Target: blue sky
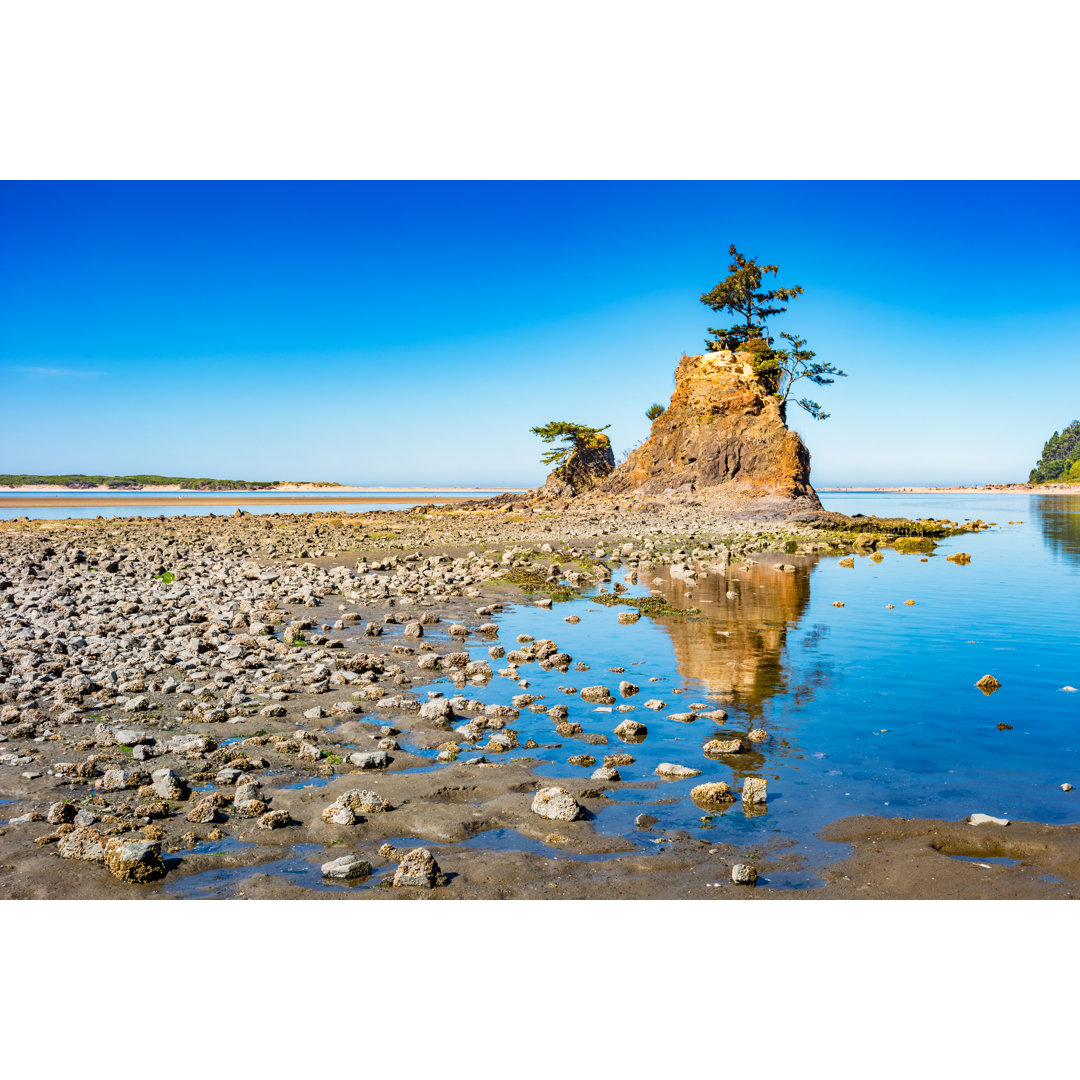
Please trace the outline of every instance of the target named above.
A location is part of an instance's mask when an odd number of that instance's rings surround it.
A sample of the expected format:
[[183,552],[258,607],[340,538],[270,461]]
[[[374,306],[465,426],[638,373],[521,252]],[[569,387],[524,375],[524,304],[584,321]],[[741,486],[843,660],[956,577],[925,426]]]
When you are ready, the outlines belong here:
[[810,447],[815,485],[1010,481],[1025,479],[1047,436],[1080,415],[1077,183],[932,182],[84,183],[0,184],[0,389],[5,404],[0,443],[0,472],[172,473],[251,479],[328,479],[361,484],[532,484],[541,481],[540,444],[527,429],[554,418],[609,425],[617,455],[647,435],[646,407],[669,398],[680,354],[699,352],[715,317],[697,298],[726,274],[728,244],[782,268],[778,280],[806,291],[770,329],[795,331],[850,376],[811,394],[833,415],[822,423],[793,408],[789,419]]

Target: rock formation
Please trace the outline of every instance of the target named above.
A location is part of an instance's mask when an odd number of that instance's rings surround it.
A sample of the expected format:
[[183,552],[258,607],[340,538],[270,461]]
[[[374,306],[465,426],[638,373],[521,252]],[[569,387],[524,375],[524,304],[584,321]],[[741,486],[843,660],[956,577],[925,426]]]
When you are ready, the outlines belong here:
[[557,498],[571,497],[593,489],[605,481],[615,471],[615,460],[610,441],[606,434],[598,432],[587,442],[579,442],[570,451],[564,462],[550,473],[539,493],[543,496]]
[[755,375],[750,353],[720,351],[682,357],[675,374],[676,387],[667,410],[654,421],[650,437],[600,487],[605,493],[654,495],[692,494],[698,497],[785,500],[802,509],[821,509],[809,478],[810,455],[799,436],[785,426],[778,401]]

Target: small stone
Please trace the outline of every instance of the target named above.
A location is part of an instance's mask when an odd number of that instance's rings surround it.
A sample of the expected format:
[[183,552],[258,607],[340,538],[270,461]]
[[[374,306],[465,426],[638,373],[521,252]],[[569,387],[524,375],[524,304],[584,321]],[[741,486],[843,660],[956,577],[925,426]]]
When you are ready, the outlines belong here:
[[440,874],[438,865],[428,848],[416,848],[409,851],[402,857],[394,874],[393,887],[420,887],[433,888],[437,885]]
[[214,821],[217,815],[217,811],[212,799],[208,798],[204,798],[195,803],[190,809],[185,817],[187,821],[193,823],[210,823]]
[[701,775],[701,770],[695,769],[678,764],[663,762],[655,768],[654,773],[659,776],[667,778],[691,778]]
[[1001,826],[1007,826],[1010,824],[1009,820],[995,817],[980,813],[976,813],[969,816],[968,821],[970,825],[976,826],[984,824],[993,824]]
[[592,774],[591,779],[609,782],[617,782],[621,781],[621,775],[617,769],[613,767],[604,766],[598,769]]
[[161,843],[154,840],[125,840],[110,838],[105,845],[104,858],[105,865],[114,876],[125,882],[142,883],[152,881],[164,876],[165,868],[161,856]]
[[269,811],[263,814],[258,818],[257,823],[259,828],[270,830],[276,829],[288,826],[292,822],[289,813],[283,809]]
[[614,734],[621,740],[633,743],[640,743],[647,737],[648,729],[646,725],[633,720],[628,719],[621,722],[614,730]]
[[721,809],[734,802],[735,797],[727,783],[722,781],[699,785],[693,788],[690,793],[691,800],[697,805],[704,809]]
[[744,806],[763,805],[767,803],[767,782],[764,778],[756,777],[747,777],[744,781],[742,791],[742,801]]
[[659,818],[643,813],[635,817],[635,826],[638,828],[648,828],[658,823]]
[[581,815],[581,808],[574,797],[562,787],[553,786],[538,791],[532,800],[531,809],[534,814],[552,820],[573,821]]
[[753,865],[740,863],[733,866],[731,873],[731,879],[735,884],[742,885],[755,886],[757,879],[757,870]]
[[369,863],[356,854],[349,854],[321,865],[321,876],[334,880],[350,880],[370,875],[372,869]]
[[585,754],[581,755],[573,755],[568,758],[568,764],[581,767],[591,767],[595,765],[596,761],[595,757],[590,754]]
[[744,752],[747,747],[746,740],[739,738],[733,739],[714,739],[707,742],[702,746],[703,753],[707,756],[721,756]]
[[76,806],[70,802],[58,802],[51,805],[46,815],[46,819],[49,824],[69,824],[75,821],[77,810]]
[[992,675],[986,674],[974,684],[986,695],[989,696],[998,690],[1002,684]]
[[1073,791],[1073,785],[1067,782],[1060,785],[1061,790],[1067,793]]
[[755,728],[750,731],[747,736],[747,739],[752,742],[762,742],[768,740],[768,734],[765,729]]

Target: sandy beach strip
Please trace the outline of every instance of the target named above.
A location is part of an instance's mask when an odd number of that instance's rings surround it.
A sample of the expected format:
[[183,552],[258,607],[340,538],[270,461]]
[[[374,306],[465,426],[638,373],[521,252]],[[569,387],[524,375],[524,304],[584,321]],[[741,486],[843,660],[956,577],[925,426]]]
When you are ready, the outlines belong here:
[[816,491],[824,493],[891,493],[914,494],[1030,494],[1065,495],[1080,494],[1080,485],[1072,484],[1048,484],[1042,485],[1017,483],[997,485],[935,487],[921,486],[829,487],[817,487]]
[[[463,493],[496,492],[516,492],[528,490],[523,487],[506,487],[498,485],[482,486],[413,486],[409,485],[393,486],[372,486],[283,484],[272,488],[237,488],[234,493],[248,495],[263,492],[269,494],[302,493],[311,495],[320,494],[399,492],[459,492]],[[112,488],[101,485],[85,488],[73,488],[62,485],[37,484],[12,486],[0,484],[0,495],[15,494],[51,493],[81,495],[129,493],[134,494],[159,493],[188,494],[229,494],[229,489],[214,489],[209,491],[173,486],[144,485],[138,488]]]
[[[80,507],[140,507],[146,509],[176,505],[226,508],[236,505],[281,505],[306,506],[369,504],[420,504],[426,502],[421,498],[402,496],[354,495],[296,495],[292,496],[239,494],[235,498],[215,497],[192,492],[159,499],[135,500],[123,497],[94,495],[44,498],[29,496],[3,496],[0,501],[1,506],[19,509],[55,507],[69,508]],[[430,502],[436,504],[466,501],[476,497],[469,495],[440,495]]]

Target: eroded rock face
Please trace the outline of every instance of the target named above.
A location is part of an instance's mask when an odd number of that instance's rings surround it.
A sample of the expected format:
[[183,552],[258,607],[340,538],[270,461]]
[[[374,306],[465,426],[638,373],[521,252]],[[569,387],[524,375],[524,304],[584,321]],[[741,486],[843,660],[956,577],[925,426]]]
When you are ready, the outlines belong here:
[[786,428],[778,403],[754,373],[751,354],[719,351],[693,356],[683,356],[675,373],[676,387],[667,410],[653,423],[651,435],[603,485],[602,491],[616,493],[635,491],[645,494],[681,493],[730,495],[753,498],[775,497],[800,500],[805,509],[821,508],[810,482],[810,455],[799,436]]
[[615,470],[615,459],[609,438],[606,434],[598,433],[592,438],[592,445],[577,447],[571,451],[564,463],[550,473],[540,491],[541,495],[556,498],[571,497],[593,489],[603,483]]

